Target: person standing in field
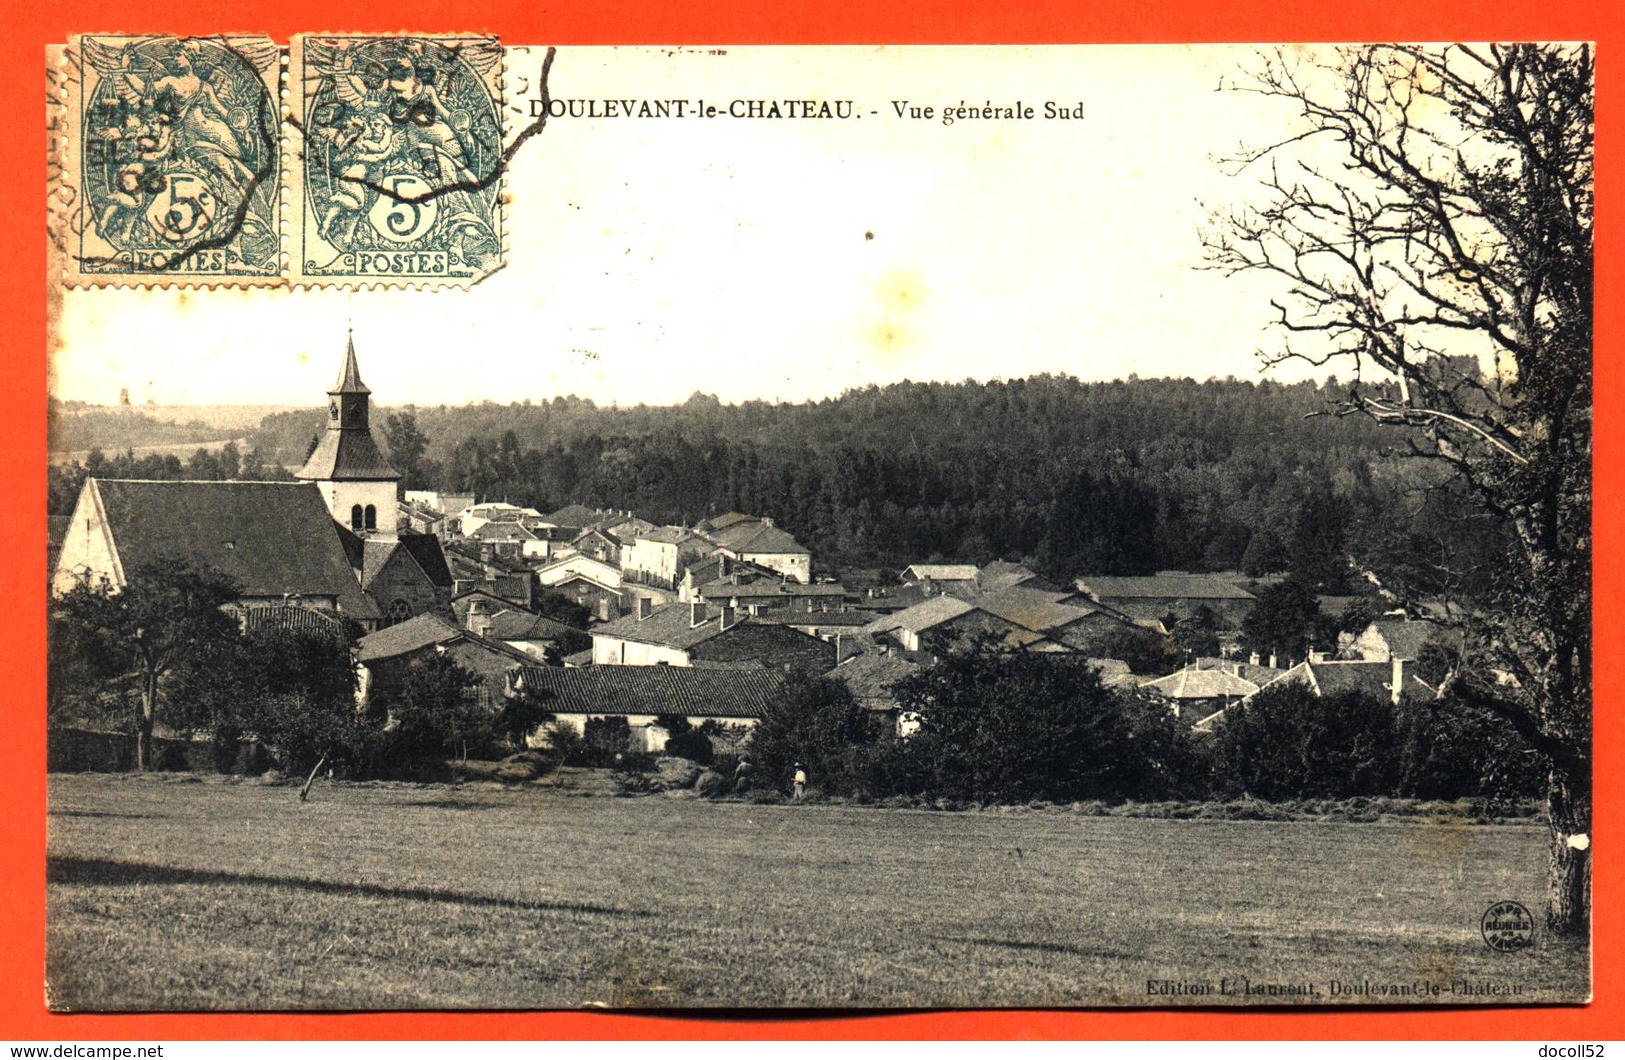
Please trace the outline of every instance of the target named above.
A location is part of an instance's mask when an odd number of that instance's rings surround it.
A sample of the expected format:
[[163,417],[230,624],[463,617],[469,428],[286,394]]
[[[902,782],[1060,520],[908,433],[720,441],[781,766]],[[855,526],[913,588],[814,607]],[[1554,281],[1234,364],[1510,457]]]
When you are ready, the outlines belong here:
[[795,764],[795,771],[793,779],[793,797],[796,802],[803,801],[807,779],[806,773],[799,762]]

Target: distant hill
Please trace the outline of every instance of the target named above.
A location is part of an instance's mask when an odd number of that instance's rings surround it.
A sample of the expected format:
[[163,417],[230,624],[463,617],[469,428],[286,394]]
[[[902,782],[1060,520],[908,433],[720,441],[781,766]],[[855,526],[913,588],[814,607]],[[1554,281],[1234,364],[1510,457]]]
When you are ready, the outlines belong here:
[[110,454],[133,450],[139,455],[151,453],[175,453],[183,456],[200,446],[214,449],[232,439],[240,442],[248,432],[258,427],[265,417],[291,411],[296,407],[281,405],[180,405],[104,406],[52,401],[48,410],[49,447],[54,463],[82,459],[94,448]]

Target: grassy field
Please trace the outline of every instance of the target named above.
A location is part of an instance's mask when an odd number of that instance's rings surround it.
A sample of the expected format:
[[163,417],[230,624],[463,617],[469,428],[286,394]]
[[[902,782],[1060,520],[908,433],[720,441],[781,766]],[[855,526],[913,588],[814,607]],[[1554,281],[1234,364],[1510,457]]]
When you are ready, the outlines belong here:
[[[1146,820],[1020,810],[953,813],[829,806],[763,806],[672,798],[583,798],[541,789],[322,785],[301,805],[293,788],[209,779],[56,774],[50,783],[47,981],[57,1009],[496,1008],[735,1006],[1022,1006],[1224,1004],[1248,999],[1238,994],[1149,994],[1148,979],[1242,990],[1243,980],[1317,992],[1274,995],[1275,1003],[1418,1000],[1411,996],[1331,995],[1332,984],[1439,984],[1434,1002],[1456,1004],[1575,1000],[1588,994],[1585,951],[1536,936],[1530,950],[1496,954],[1480,939],[1479,918],[1491,903],[1508,898],[1539,907],[1545,829],[1528,825],[1364,824]],[[1502,995],[1453,993],[1461,981],[1506,991]]]

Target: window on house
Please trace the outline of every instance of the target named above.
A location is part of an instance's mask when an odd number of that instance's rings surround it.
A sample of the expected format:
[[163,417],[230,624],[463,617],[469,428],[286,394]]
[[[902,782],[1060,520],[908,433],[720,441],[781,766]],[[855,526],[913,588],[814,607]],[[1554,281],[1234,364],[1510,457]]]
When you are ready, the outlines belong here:
[[356,530],[360,530],[364,528],[364,516],[362,506],[358,504],[352,507],[350,520],[352,529]]
[[366,530],[375,530],[377,527],[377,513],[375,505],[366,505],[364,513],[364,525]]

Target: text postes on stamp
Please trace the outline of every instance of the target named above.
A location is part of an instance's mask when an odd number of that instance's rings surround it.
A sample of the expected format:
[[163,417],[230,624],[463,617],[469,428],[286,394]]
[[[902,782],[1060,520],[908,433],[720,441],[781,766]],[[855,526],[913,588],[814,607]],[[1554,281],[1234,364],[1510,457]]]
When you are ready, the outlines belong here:
[[496,39],[479,37],[306,36],[294,38],[291,59],[293,125],[287,181],[291,190],[290,261],[292,282],[319,285],[469,284],[501,265],[503,250],[502,215],[503,150],[501,104],[502,51]]
[[86,286],[127,283],[254,284],[283,282],[280,245],[279,130],[280,48],[265,37],[83,36],[75,38],[63,56],[68,94],[59,197],[72,203],[64,215],[73,230],[53,243],[62,248],[64,279]]

